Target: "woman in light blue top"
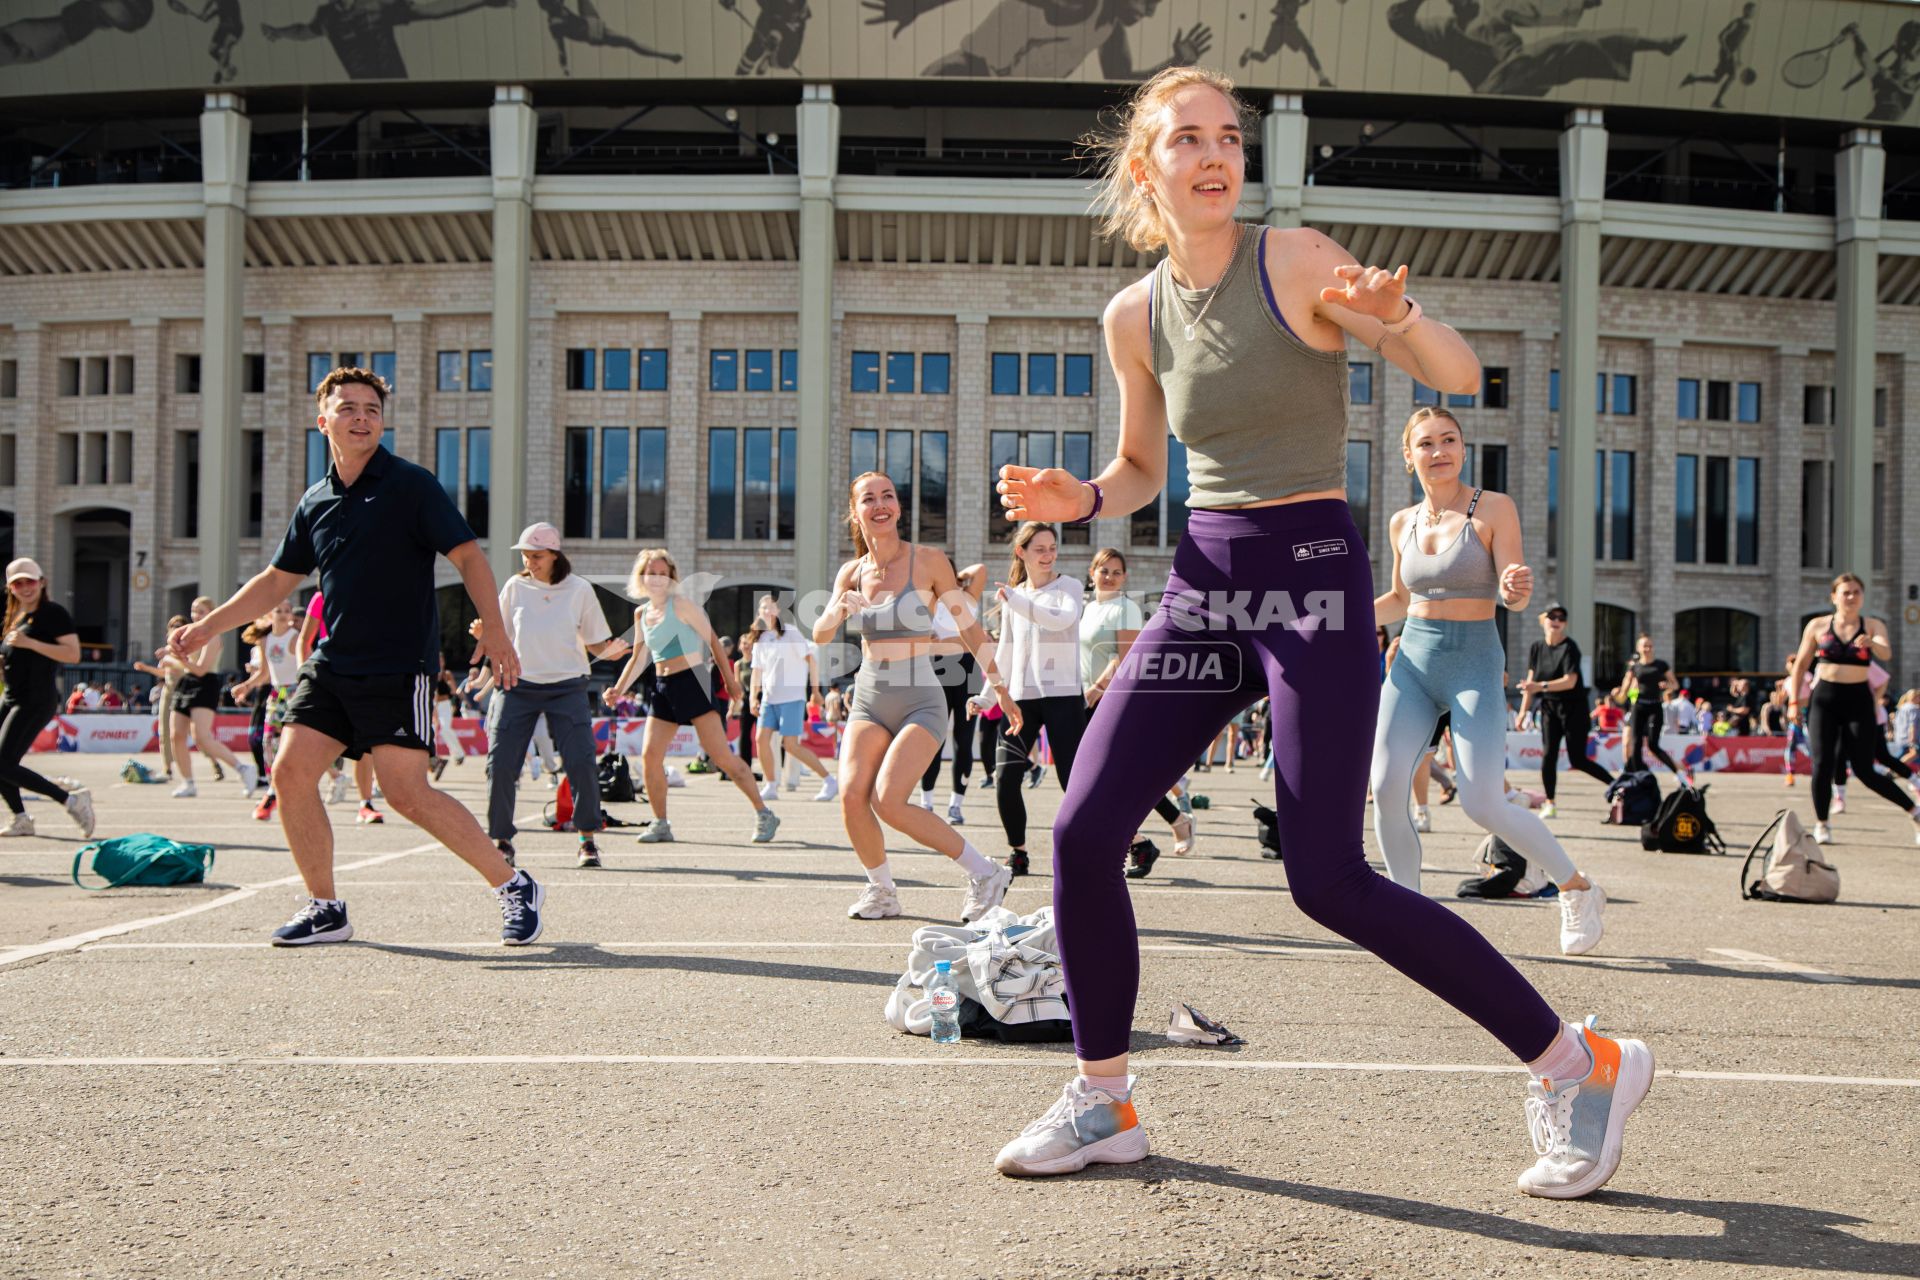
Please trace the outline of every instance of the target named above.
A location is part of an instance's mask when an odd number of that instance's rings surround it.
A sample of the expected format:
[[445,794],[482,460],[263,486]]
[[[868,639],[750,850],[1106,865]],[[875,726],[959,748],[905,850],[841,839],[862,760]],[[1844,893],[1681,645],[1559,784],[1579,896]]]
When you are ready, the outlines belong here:
[[703,608],[680,591],[677,566],[665,548],[651,548],[637,553],[627,594],[643,602],[634,611],[636,644],[620,677],[602,694],[609,707],[618,701],[648,667],[652,667],[643,748],[644,786],[655,819],[638,838],[641,843],[671,842],[676,838],[667,818],[665,756],[681,725],[692,727],[709,759],[742,791],[757,812],[752,843],[770,842],[780,821],[761,797],[751,770],[729,747],[723,720],[709,695],[706,667],[709,656],[721,674],[729,699],[740,700],[740,683]]
[[1515,611],[1526,606],[1533,578],[1524,560],[1517,510],[1508,496],[1471,487],[1461,478],[1465,449],[1460,423],[1443,409],[1423,408],[1413,413],[1402,434],[1407,471],[1417,475],[1425,495],[1422,503],[1395,513],[1390,523],[1394,557],[1392,589],[1375,600],[1375,619],[1384,625],[1404,619],[1398,652],[1382,692],[1371,772],[1375,834],[1392,879],[1410,889],[1419,890],[1422,848],[1409,807],[1413,778],[1441,712],[1451,711],[1459,799],[1468,818],[1543,868],[1561,890],[1561,947],[1568,954],[1584,954],[1598,944],[1606,895],[1580,873],[1542,820],[1505,800],[1506,704],[1503,686],[1504,654],[1494,617],[1496,601]]

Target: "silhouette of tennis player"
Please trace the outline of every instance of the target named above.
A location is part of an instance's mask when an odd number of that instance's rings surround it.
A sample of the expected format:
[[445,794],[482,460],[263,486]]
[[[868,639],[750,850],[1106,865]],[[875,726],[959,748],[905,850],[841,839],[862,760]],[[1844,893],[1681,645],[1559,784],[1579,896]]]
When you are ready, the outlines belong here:
[[262,24],[262,32],[270,41],[328,39],[347,74],[353,79],[407,79],[409,74],[395,35],[395,27],[413,22],[451,18],[479,8],[509,7],[516,0],[323,0],[308,22],[283,26]]

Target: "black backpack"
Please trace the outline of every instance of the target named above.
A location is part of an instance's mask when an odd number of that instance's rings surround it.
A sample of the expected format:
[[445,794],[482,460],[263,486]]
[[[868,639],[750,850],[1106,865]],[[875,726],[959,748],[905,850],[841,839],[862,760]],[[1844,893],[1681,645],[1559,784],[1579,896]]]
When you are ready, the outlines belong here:
[[1253,811],[1257,825],[1257,837],[1263,859],[1280,860],[1282,856],[1280,846],[1276,812],[1271,808],[1258,804]]
[[1643,848],[1652,851],[1700,854],[1725,854],[1726,849],[1707,811],[1704,788],[1683,785],[1665,798],[1652,818],[1641,825],[1641,841]]
[[1608,788],[1605,796],[1611,808],[1606,822],[1621,825],[1639,825],[1654,818],[1661,808],[1661,794],[1659,785],[1650,771],[1635,770],[1620,774]]
[[1493,868],[1490,875],[1462,880],[1456,891],[1456,896],[1466,898],[1506,899],[1512,897],[1527,869],[1526,859],[1499,837],[1489,833],[1477,852],[1480,862]]
[[615,749],[610,749],[606,754],[599,758],[597,768],[600,797],[603,802],[631,803],[637,799],[637,792],[627,759]]

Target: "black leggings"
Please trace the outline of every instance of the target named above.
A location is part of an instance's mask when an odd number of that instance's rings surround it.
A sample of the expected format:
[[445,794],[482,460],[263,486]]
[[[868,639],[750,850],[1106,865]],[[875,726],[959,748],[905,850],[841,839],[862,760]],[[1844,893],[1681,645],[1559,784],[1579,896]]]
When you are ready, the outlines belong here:
[[1543,752],[1541,770],[1543,789],[1549,801],[1555,799],[1559,749],[1564,739],[1570,767],[1595,779],[1604,786],[1612,784],[1612,776],[1588,756],[1590,716],[1583,699],[1564,706],[1554,695],[1548,695],[1540,702],[1539,719]]
[[1636,764],[1643,769],[1647,768],[1643,752],[1648,750],[1671,771],[1678,774],[1680,769],[1660,746],[1660,735],[1664,721],[1664,709],[1657,697],[1643,694],[1642,699],[1634,704],[1630,719],[1631,751],[1622,769],[1632,769]]
[[1022,850],[1026,844],[1027,815],[1023,795],[1032,751],[1044,727],[1063,793],[1070,780],[1073,761],[1085,729],[1088,714],[1083,696],[1077,694],[1021,700],[1018,704],[1022,718],[1022,727],[1018,734],[1002,730],[996,760],[996,795],[999,815],[1010,846]]
[[[950,740],[952,748],[951,773],[953,794],[965,795],[973,761],[973,734],[967,718],[966,706],[967,698],[981,686],[973,678],[975,664],[971,655],[936,654],[929,659],[940,679],[947,703],[951,723]],[[936,785],[942,762],[941,754],[936,752],[921,779],[921,789],[930,793]]]
[[1813,766],[1812,795],[1816,819],[1827,821],[1835,775],[1842,758],[1859,781],[1901,809],[1910,813],[1915,806],[1893,781],[1875,768],[1879,752],[1885,752],[1884,738],[1876,721],[1873,696],[1867,683],[1841,684],[1823,680],[1816,682],[1809,704],[1808,729]]
[[994,766],[997,759],[999,743],[1005,723],[1003,717],[992,717],[982,714],[975,717],[976,738],[974,755],[989,783],[995,782]]
[[249,748],[256,766],[257,775],[263,779],[267,778],[268,772],[264,749],[267,709],[273,695],[271,689],[263,687],[254,692],[248,739]]
[[21,762],[42,730],[59,709],[57,695],[18,701],[10,688],[0,699],[0,798],[14,815],[25,813],[20,791],[29,790],[64,804],[69,797],[66,791],[35,772],[24,767]]

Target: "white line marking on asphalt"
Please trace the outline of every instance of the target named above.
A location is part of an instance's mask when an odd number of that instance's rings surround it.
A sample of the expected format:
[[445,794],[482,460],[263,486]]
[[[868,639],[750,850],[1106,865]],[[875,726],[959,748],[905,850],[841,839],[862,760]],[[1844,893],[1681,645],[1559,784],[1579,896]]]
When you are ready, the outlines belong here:
[[1743,964],[1791,975],[1822,983],[1849,983],[1849,978],[1749,951],[1723,948],[1708,948],[1709,952]]
[[[0,968],[41,956],[76,950],[96,941],[166,924],[256,896],[264,890],[301,883],[298,873],[278,879],[238,888],[211,900],[171,913],[107,926],[63,938],[0,950]],[[437,841],[394,852],[380,855],[341,866],[338,870],[347,871],[376,865],[441,847]]]
[[[557,889],[650,890],[660,889],[771,890],[791,893],[811,890],[841,893],[866,883],[863,879],[850,877],[826,883],[798,883],[778,878],[780,873],[768,872],[769,881],[762,882],[729,883],[725,877],[714,880],[678,881],[639,879],[632,881],[603,879],[593,880],[541,881],[550,893]],[[1284,897],[1286,892],[1282,886],[1269,889],[1158,887],[1151,890],[1153,896],[1175,895]],[[471,882],[458,879],[417,879],[413,880],[383,880],[339,881],[340,888],[386,888],[466,885]],[[935,892],[951,893],[963,888],[957,883],[940,885],[897,885],[901,893]],[[1009,893],[1050,890],[1050,882],[1041,882],[1029,890],[1017,885]]]
[[[233,1067],[556,1066],[589,1065],[890,1067],[949,1069],[956,1067],[1062,1067],[1071,1057],[1064,1051],[1052,1056],[951,1056],[943,1053],[912,1056],[692,1055],[634,1054],[471,1055],[257,1055],[156,1057],[0,1057],[0,1067],[45,1068]],[[1222,1071],[1524,1075],[1525,1067],[1509,1064],[1396,1063],[1295,1061],[1246,1061],[1229,1058],[1199,1059],[1147,1059],[1136,1064],[1144,1070],[1187,1069]],[[1729,1072],[1662,1069],[1655,1074],[1668,1078],[1737,1083],[1840,1085],[1887,1088],[1920,1088],[1920,1078]]]
[[[904,939],[893,941],[710,941],[614,941],[547,944],[554,950],[590,948],[608,950],[669,951],[832,950],[860,949],[911,950],[910,941]],[[1164,953],[1220,952],[1310,956],[1341,953],[1341,948],[1294,946],[1273,944],[1149,943],[1140,945],[1141,952]],[[85,945],[83,951],[123,950],[226,950],[273,949],[267,942],[182,942],[101,942]],[[375,942],[349,943],[366,949],[395,950],[492,949],[504,946],[496,941],[468,941]]]

